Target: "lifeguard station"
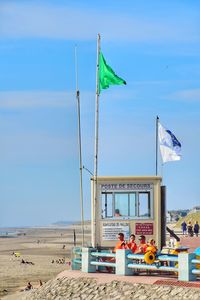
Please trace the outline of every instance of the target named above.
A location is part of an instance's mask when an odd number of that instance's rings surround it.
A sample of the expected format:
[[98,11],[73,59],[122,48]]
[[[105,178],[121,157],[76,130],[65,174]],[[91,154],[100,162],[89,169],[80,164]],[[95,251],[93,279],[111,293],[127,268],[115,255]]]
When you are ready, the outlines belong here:
[[[165,205],[166,192],[165,187],[161,185],[163,179],[158,176],[148,176],[102,177],[97,177],[97,182],[93,177],[91,181],[92,203],[92,223],[92,247],[75,247],[73,250],[72,269],[81,271],[87,273],[94,273],[98,271],[108,270],[113,269],[116,275],[122,275],[127,276],[146,272],[148,276],[150,271],[158,275],[172,273],[173,276],[177,276],[179,281],[196,281],[200,273],[198,265],[200,265],[200,259],[196,253],[188,253],[188,247],[178,247],[171,252],[163,253],[161,250],[165,243],[166,229],[165,214],[166,216]],[[137,244],[139,244],[138,239],[139,235],[145,235],[147,240],[154,238],[158,249],[156,254],[147,249],[144,254],[134,253],[129,249],[117,249],[115,253],[112,251],[116,245],[117,237],[119,232],[123,232],[127,241],[129,238],[130,234],[135,234]]]
[[90,181],[92,186],[91,190],[92,208],[92,214],[91,218],[92,224],[92,246],[102,248],[113,248],[116,243],[118,233],[123,232],[127,241],[131,233],[136,234],[136,240],[141,235],[145,235],[147,239],[154,238],[159,249],[165,244],[165,234],[166,230],[165,215],[165,187],[161,187],[162,178],[158,176],[135,176],[128,177],[106,176],[106,177],[97,177],[97,196],[95,200],[94,189],[95,180]]

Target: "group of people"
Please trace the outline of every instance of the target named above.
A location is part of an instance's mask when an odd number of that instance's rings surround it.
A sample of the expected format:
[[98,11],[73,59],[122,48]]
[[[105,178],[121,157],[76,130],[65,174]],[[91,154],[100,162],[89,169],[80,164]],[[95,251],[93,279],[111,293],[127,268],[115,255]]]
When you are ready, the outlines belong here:
[[[118,232],[118,241],[114,249],[114,253],[115,252],[120,249],[129,249],[135,254],[144,254],[149,251],[153,252],[154,254],[157,252],[157,248],[155,244],[155,240],[154,239],[150,239],[147,243],[146,241],[146,237],[144,235],[140,235],[139,238],[139,242],[138,246],[135,240],[136,240],[136,236],[133,234],[130,235],[129,241],[125,241],[124,233],[120,232],[119,234]],[[112,258],[101,258],[101,261],[115,262],[115,258],[114,257]],[[108,272],[112,272],[114,268],[110,267],[106,267],[106,269]]]
[[53,259],[51,262],[51,263],[64,264],[65,264],[65,258],[60,259],[60,258],[56,260]]
[[21,264],[27,264],[34,265],[34,263],[30,261],[25,261],[23,258],[21,261]]
[[129,240],[130,241],[125,241],[123,233],[119,233],[118,235],[119,243],[118,241],[114,249],[114,251],[115,253],[117,249],[129,249],[133,252],[131,253],[140,254],[144,254],[149,251],[155,253],[157,252],[157,248],[155,244],[155,240],[154,239],[150,239],[147,243],[146,238],[144,235],[140,235],[139,238],[139,244],[137,245],[135,240],[136,238],[134,234],[131,234]]
[[191,221],[188,222],[188,225],[185,221],[181,224],[183,235],[189,234],[187,235],[192,237],[195,233],[195,237],[196,235],[198,238],[199,232],[199,225],[197,220],[194,225],[195,226],[193,226]]

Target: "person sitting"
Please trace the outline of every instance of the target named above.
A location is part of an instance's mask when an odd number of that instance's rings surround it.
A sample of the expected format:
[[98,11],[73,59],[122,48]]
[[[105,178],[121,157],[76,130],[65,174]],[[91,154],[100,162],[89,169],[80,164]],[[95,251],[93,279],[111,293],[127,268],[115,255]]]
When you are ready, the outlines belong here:
[[120,233],[122,232],[118,233],[118,238],[119,240],[116,245],[114,249],[114,252],[116,252],[116,250],[121,249],[126,249],[126,243],[124,239],[124,233]]
[[34,265],[34,263],[30,261],[26,261],[26,264]]
[[[124,239],[124,234],[120,232],[119,234],[118,232],[118,238],[119,240],[116,245],[113,251],[115,254],[116,252],[116,250],[121,249],[126,249],[127,247],[126,243]],[[105,262],[109,262],[114,263],[115,261],[115,257],[109,258],[102,257],[101,256],[100,261]],[[110,273],[113,271],[113,267],[110,267],[106,266],[106,270]]]
[[136,253],[135,252],[137,248],[137,245],[135,241],[135,236],[136,235],[132,234],[130,236],[129,242],[127,244],[127,248],[132,250],[132,253]]
[[146,237],[143,235],[142,234],[139,238],[140,243],[139,244],[136,251],[134,252],[137,254],[145,254],[146,252],[147,246],[146,241]]
[[146,252],[150,251],[155,254],[157,252],[157,248],[155,244],[155,240],[154,239],[150,239],[147,245]]
[[33,287],[31,283],[29,281],[25,289],[25,290],[29,290],[34,288]]
[[115,209],[115,212],[114,217],[121,217],[121,215],[119,209]]

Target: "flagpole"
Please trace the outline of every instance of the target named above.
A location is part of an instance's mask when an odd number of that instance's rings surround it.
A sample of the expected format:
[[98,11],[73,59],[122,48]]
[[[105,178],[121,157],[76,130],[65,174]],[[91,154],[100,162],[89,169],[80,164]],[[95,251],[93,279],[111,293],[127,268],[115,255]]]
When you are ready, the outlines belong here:
[[93,213],[92,236],[92,246],[95,247],[96,245],[96,217],[97,197],[97,186],[98,166],[98,143],[99,123],[99,64],[100,44],[100,34],[98,34],[97,41],[97,57],[96,76],[96,98],[95,117],[95,140],[94,159],[94,172],[93,191],[93,198],[94,196],[93,203]]
[[157,115],[156,120],[156,177],[158,174],[158,126],[159,118]]
[[84,246],[84,214],[83,197],[83,192],[82,173],[82,169],[83,171],[82,162],[82,155],[81,136],[81,129],[80,110],[80,93],[78,87],[78,72],[77,53],[77,46],[75,46],[75,64],[76,82],[76,95],[77,103],[78,121],[78,135],[79,153],[79,160],[80,178],[80,200],[81,216],[81,220],[82,238],[82,246]]
[[162,163],[161,166],[161,171],[162,183],[164,186],[164,163]]

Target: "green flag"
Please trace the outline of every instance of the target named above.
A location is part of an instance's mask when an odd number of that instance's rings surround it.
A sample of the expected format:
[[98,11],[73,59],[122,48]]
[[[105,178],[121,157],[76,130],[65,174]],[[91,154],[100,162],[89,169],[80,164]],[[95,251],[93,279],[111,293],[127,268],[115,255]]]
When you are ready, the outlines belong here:
[[106,89],[109,88],[110,85],[119,85],[126,84],[126,81],[121,78],[117,76],[110,66],[108,65],[107,64],[103,56],[102,52],[100,52],[99,63],[99,91],[100,93],[102,89]]

